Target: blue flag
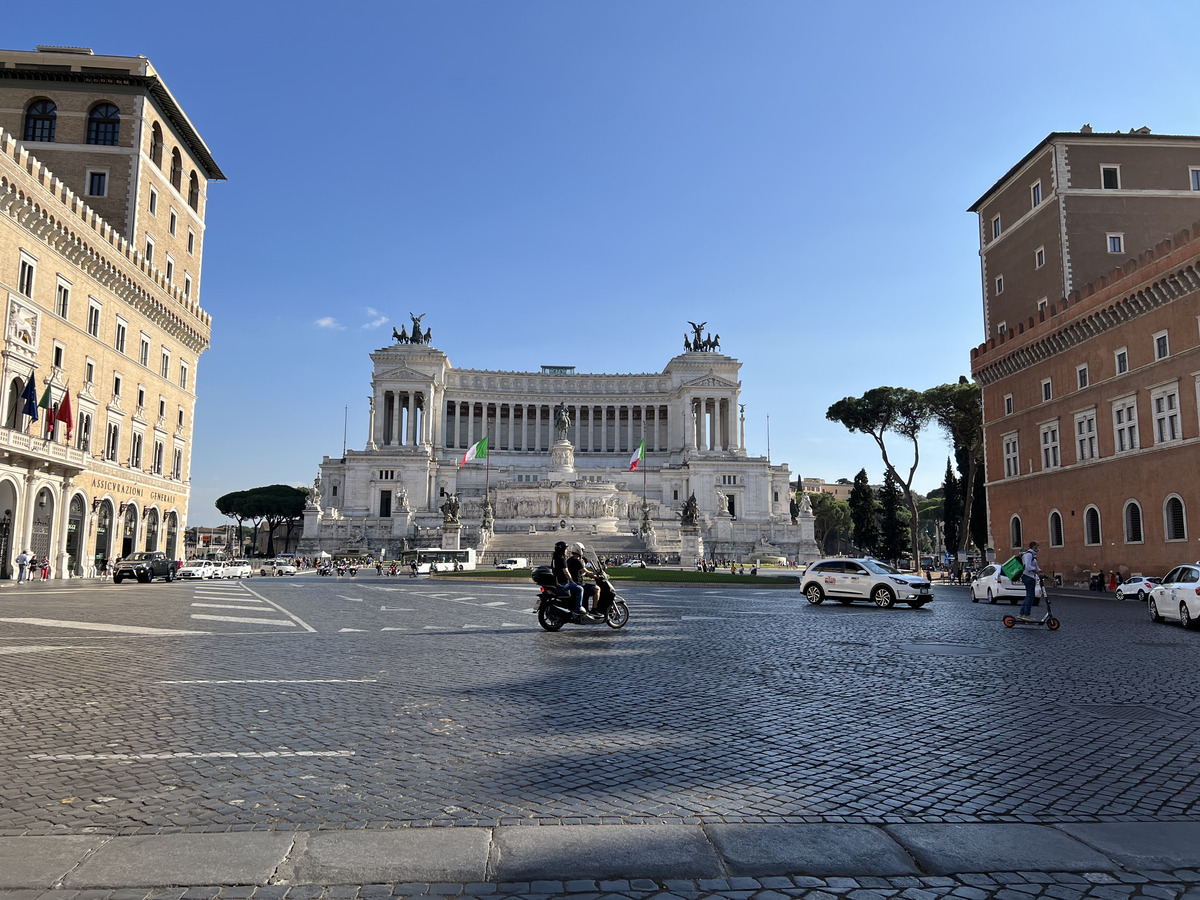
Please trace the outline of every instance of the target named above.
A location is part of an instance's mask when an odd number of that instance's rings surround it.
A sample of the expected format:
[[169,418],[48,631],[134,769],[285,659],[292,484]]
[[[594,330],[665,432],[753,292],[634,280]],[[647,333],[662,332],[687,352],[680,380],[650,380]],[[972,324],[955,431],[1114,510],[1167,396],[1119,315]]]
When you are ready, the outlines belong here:
[[37,421],[39,417],[38,412],[38,399],[36,393],[36,385],[33,376],[31,375],[21,396],[24,401],[23,414],[31,417],[31,421]]

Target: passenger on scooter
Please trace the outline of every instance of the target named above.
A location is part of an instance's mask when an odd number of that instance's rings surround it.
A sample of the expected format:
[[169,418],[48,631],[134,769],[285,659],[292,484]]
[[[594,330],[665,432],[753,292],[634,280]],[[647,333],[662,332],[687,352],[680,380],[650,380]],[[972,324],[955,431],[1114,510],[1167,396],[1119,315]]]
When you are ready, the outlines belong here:
[[596,585],[585,584],[585,575],[588,571],[588,566],[583,557],[585,546],[579,542],[575,542],[570,549],[570,556],[567,561],[568,571],[573,581],[582,586],[585,611],[589,606],[594,612],[596,596]]
[[551,564],[557,586],[566,590],[573,601],[575,614],[581,614],[585,611],[583,605],[583,586],[572,579],[567,562],[567,552],[568,544],[564,541],[557,541],[554,548]]
[[1028,619],[1031,615],[1038,578],[1042,571],[1038,564],[1037,557],[1039,546],[1038,541],[1031,541],[1028,549],[1022,554],[1021,561],[1024,567],[1021,576],[1025,587],[1026,595],[1020,611],[1021,618]]

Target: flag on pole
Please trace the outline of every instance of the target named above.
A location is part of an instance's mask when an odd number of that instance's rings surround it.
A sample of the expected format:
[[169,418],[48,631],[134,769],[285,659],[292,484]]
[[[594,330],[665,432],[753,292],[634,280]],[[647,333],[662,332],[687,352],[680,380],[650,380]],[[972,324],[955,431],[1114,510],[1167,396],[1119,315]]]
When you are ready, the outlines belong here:
[[460,466],[465,464],[472,459],[486,458],[488,453],[488,439],[485,435],[485,437],[471,446],[466,452],[460,464]]
[[629,471],[635,471],[644,460],[645,444],[644,437],[639,446],[630,459]]
[[44,430],[45,432],[44,437],[52,433],[54,426],[54,421],[55,413],[53,409],[53,404],[51,396],[51,389],[48,383],[38,405],[38,406],[47,410]]
[[52,405],[51,392],[50,385],[48,384],[37,406],[45,409],[50,412]]
[[67,435],[67,440],[70,441],[73,429],[73,415],[70,400],[69,389],[65,393],[56,413],[55,420],[66,423]]
[[23,415],[30,416],[32,421],[37,421],[39,415],[37,411],[38,404],[34,379],[32,373],[21,396],[25,402],[22,411]]

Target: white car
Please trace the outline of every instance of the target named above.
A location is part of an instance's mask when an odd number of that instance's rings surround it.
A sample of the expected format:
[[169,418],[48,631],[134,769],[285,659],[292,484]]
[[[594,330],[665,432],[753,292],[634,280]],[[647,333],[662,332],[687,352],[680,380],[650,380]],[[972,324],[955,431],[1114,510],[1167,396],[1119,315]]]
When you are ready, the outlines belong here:
[[888,564],[872,559],[835,558],[819,561],[809,566],[800,587],[811,605],[820,605],[827,597],[846,605],[858,600],[870,601],[883,608],[890,608],[898,601],[917,609],[933,600],[931,583],[921,575],[903,573]]
[[[993,605],[1001,598],[1008,599],[1011,604],[1015,605],[1023,601],[1025,596],[1025,587],[1020,578],[1015,582],[1011,581],[1002,573],[1000,565],[993,564],[983,567],[971,582],[971,598],[973,603],[985,599]],[[1035,587],[1035,605],[1039,605],[1042,594],[1042,587],[1040,581]]]
[[1163,578],[1161,583],[1153,587],[1148,596],[1148,610],[1153,621],[1161,621],[1165,618],[1179,621],[1184,628],[1193,628],[1200,619],[1200,563],[1177,566]]
[[1135,597],[1140,601],[1145,601],[1154,587],[1161,583],[1162,579],[1158,578],[1152,578],[1138,575],[1131,578],[1118,586],[1115,592],[1116,600],[1122,600],[1128,597]]
[[244,560],[231,560],[224,563],[217,577],[224,578],[242,578],[251,577],[253,573],[252,567],[248,561]]
[[210,560],[194,560],[186,562],[178,572],[176,576],[182,579],[210,579],[215,578],[218,570],[217,564]]
[[264,564],[260,570],[261,576],[272,576],[297,575],[297,568],[288,560],[284,559],[277,559],[269,563]]

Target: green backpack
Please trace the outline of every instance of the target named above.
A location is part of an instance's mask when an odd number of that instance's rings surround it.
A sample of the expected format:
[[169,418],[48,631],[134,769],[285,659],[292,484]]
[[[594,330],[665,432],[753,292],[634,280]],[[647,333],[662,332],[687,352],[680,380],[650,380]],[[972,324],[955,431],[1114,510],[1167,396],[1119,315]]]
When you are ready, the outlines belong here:
[[1001,568],[1001,572],[1011,581],[1015,582],[1020,578],[1024,570],[1024,566],[1021,560],[1020,556],[1015,555],[1008,560]]

